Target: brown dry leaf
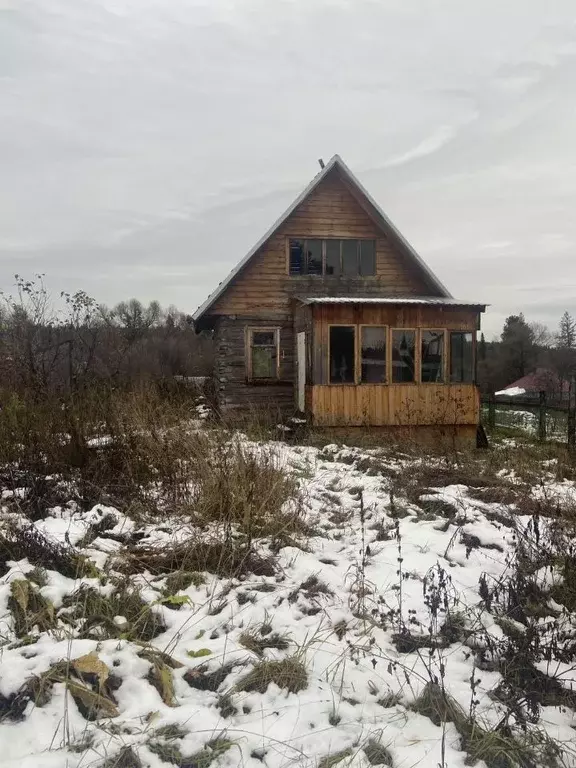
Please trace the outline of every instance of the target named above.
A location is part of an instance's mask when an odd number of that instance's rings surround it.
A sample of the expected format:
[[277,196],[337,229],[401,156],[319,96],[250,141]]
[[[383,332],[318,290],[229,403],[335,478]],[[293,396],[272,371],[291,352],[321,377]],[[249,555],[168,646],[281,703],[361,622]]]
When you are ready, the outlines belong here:
[[95,651],[92,652],[77,659],[72,662],[72,666],[75,672],[81,677],[90,676],[96,677],[98,681],[98,686],[101,691],[109,675],[109,670],[107,666],[98,656]]
[[24,614],[26,613],[29,601],[30,581],[22,579],[18,579],[13,581],[10,584],[11,595],[21,609]]
[[115,704],[107,697],[94,691],[82,684],[72,680],[67,680],[67,686],[79,709],[84,717],[89,720],[93,720],[105,717],[117,717],[119,712]]
[[177,706],[174,689],[173,676],[171,668],[160,660],[156,660],[153,665],[149,675],[150,683],[156,688],[165,704],[171,707]]

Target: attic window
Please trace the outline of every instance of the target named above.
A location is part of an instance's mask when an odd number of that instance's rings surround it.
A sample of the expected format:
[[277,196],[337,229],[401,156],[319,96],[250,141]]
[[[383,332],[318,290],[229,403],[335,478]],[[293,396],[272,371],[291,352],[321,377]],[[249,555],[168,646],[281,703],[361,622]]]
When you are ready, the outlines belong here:
[[289,274],[293,276],[302,275],[308,275],[358,277],[374,276],[376,272],[376,240],[342,239],[311,239],[289,238]]

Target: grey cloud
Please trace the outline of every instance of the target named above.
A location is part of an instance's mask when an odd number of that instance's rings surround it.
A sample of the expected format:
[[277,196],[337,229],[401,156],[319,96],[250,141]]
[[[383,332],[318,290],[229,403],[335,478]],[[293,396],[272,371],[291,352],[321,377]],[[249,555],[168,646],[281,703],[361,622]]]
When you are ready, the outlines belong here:
[[554,324],[565,308],[576,310],[574,261],[576,181],[575,117],[572,92],[576,69],[576,11],[571,0],[526,0],[412,1],[328,0],[281,2],[250,0],[37,0],[8,5],[0,0],[0,288],[8,288],[13,272],[43,271],[55,291],[81,287],[107,303],[135,294],[193,310],[237,262],[317,170],[316,158],[339,152],[454,293],[494,304],[484,323],[490,334],[509,311],[527,310],[534,319]]

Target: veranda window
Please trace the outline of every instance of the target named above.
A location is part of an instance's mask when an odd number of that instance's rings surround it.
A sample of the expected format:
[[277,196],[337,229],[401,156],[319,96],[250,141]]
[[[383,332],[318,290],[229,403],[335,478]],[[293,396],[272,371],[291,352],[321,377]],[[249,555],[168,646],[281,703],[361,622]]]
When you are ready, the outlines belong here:
[[444,330],[423,330],[421,333],[421,383],[440,383],[444,381],[444,342],[445,334]]
[[474,377],[473,333],[468,332],[450,332],[450,381],[453,383],[474,383]]
[[336,384],[355,383],[355,326],[330,326],[329,364],[330,368],[330,383]]
[[415,381],[415,365],[416,335],[414,330],[392,330],[391,339],[392,365],[392,383],[410,383]]
[[387,378],[386,373],[386,337],[387,331],[386,327],[376,326],[361,326],[361,379],[362,383],[385,383]]

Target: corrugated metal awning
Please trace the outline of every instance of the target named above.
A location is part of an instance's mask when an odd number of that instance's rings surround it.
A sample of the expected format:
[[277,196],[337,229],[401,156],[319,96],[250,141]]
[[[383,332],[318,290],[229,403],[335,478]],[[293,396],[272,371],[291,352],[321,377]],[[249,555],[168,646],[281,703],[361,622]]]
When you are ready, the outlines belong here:
[[399,296],[393,297],[366,297],[348,296],[344,297],[326,296],[297,296],[297,300],[305,304],[376,304],[399,305],[449,306],[475,308],[483,312],[488,305],[475,302],[454,299],[450,297],[403,297]]

